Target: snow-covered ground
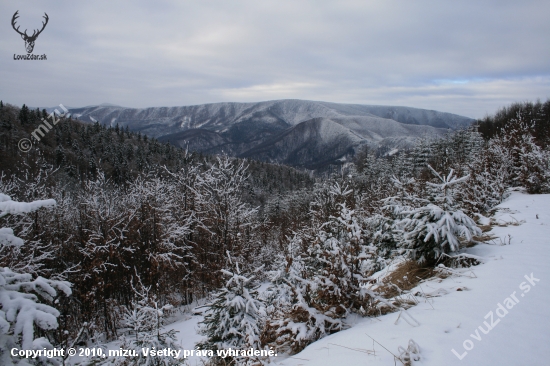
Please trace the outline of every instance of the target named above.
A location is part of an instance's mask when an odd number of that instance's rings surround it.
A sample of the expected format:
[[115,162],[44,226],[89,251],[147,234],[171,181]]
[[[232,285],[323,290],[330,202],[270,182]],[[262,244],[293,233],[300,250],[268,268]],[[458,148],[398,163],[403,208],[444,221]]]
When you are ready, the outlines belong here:
[[[195,349],[195,344],[205,338],[197,333],[198,327],[198,323],[203,320],[203,316],[199,315],[194,315],[188,317],[183,320],[171,324],[165,327],[168,330],[174,329],[174,330],[178,331],[177,336],[178,342],[184,350],[191,350]],[[189,366],[204,365],[201,361],[202,357],[191,356],[187,358],[187,362]]]
[[[547,308],[550,304],[550,195],[530,195],[514,192],[499,208],[493,218],[503,226],[495,226],[489,234],[496,237],[490,244],[480,244],[465,251],[483,258],[485,263],[462,271],[461,275],[424,282],[411,292],[438,295],[427,300],[422,296],[417,297],[419,304],[411,308],[405,313],[392,313],[376,318],[364,318],[351,328],[324,338],[312,344],[299,354],[285,359],[275,357],[273,361],[278,365],[401,365],[391,354],[399,355],[399,346],[406,349],[411,339],[420,347],[420,361],[413,361],[413,365],[502,365],[550,365],[550,316]],[[195,330],[202,317],[195,316],[168,326],[179,331],[178,337],[184,349],[193,349],[193,345],[200,339]],[[191,365],[200,364],[199,359],[189,359]]]

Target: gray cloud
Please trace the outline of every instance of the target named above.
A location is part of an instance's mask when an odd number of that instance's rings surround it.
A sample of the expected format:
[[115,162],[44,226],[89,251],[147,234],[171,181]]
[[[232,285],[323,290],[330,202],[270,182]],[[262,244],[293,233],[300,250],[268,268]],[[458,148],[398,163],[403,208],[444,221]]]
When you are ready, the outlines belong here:
[[[550,31],[550,3],[545,0],[508,1],[504,0],[487,0],[452,2],[439,0],[399,1],[276,1],[270,0],[177,2],[112,1],[76,2],[47,0],[25,2],[7,1],[0,3],[0,79],[0,99],[11,103],[38,106],[80,106],[107,102],[133,107],[186,105],[225,101],[255,101],[290,98],[371,104],[402,105],[440,110],[479,118],[513,101],[550,98],[550,44],[546,39]],[[13,54],[25,54],[23,42],[11,27],[10,20],[16,9],[20,12],[19,24],[30,29],[41,25],[43,11],[49,14],[50,22],[36,42],[34,54],[47,54],[48,61],[13,61]]]

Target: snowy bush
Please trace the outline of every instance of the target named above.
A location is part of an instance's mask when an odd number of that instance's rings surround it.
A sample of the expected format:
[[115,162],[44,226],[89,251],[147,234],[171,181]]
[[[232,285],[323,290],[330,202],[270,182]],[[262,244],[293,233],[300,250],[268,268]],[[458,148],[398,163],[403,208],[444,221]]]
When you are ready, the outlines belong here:
[[272,285],[264,294],[268,303],[267,312],[268,316],[262,337],[263,342],[278,349],[278,353],[288,353],[293,354],[299,352],[309,344],[322,337],[340,329],[342,324],[340,319],[335,319],[325,315],[320,311],[311,305],[311,298],[312,284],[308,276],[308,270],[302,254],[300,250],[302,245],[301,239],[295,235],[290,241],[287,252],[278,262],[280,269],[273,272],[271,281]]
[[514,163],[513,170],[514,174],[513,178],[516,184],[525,187],[528,193],[546,193],[550,191],[550,152],[542,149],[535,143],[534,137],[530,134],[522,130],[513,130],[511,134],[506,136],[504,140],[505,145],[511,146],[511,153]]
[[463,185],[463,193],[460,198],[460,204],[468,214],[486,212],[501,202],[509,185],[512,165],[511,166],[512,158],[509,150],[500,143],[494,140],[490,140],[480,155],[474,157],[469,165],[469,173],[470,177],[467,185]]
[[426,200],[420,199],[417,194],[418,188],[417,182],[414,178],[406,177],[396,177],[395,175],[391,177],[391,181],[393,188],[393,194],[381,200],[383,212],[383,214],[376,214],[365,219],[373,243],[378,249],[380,254],[387,259],[395,255],[398,244],[402,239],[402,232],[396,229],[400,221],[406,216],[406,212],[413,210]]

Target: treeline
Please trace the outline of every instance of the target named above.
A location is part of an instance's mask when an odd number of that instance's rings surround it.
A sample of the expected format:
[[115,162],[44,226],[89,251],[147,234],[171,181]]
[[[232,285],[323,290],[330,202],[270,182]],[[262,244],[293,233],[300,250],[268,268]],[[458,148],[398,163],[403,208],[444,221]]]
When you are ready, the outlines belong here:
[[488,116],[477,121],[477,128],[484,138],[488,140],[499,134],[507,134],[521,123],[523,127],[529,128],[531,134],[540,146],[548,146],[550,137],[550,99],[543,103],[539,101],[534,103],[530,102],[519,103],[515,103],[507,107],[504,107],[497,111],[494,116]]
[[[62,117],[52,130],[41,134],[34,134],[40,138],[39,142],[33,135],[44,118],[49,121],[47,111],[31,110],[25,105],[19,108],[1,103],[0,108],[0,138],[1,170],[8,174],[18,174],[21,169],[29,169],[31,173],[36,173],[42,163],[48,164],[56,168],[60,168],[60,172],[76,182],[97,178],[97,172],[101,171],[117,184],[123,184],[135,178],[139,173],[161,165],[176,167],[180,164],[184,164],[182,151],[166,144],[162,144],[154,139],[114,127],[108,127],[97,124],[84,124],[71,118]],[[35,147],[23,155],[19,149],[18,142],[24,138],[30,139]]]

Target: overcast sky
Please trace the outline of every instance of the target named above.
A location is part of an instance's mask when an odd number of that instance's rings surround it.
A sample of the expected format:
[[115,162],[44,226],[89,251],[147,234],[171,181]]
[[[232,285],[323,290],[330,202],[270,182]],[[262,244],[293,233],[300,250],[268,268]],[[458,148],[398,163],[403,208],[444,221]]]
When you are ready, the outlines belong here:
[[[550,98],[550,0],[466,0],[456,1],[434,0],[298,0],[96,1],[23,1],[3,0],[0,4],[0,99],[11,104],[52,107],[61,104],[72,107],[109,103],[130,107],[177,106],[229,101],[249,102],[288,98],[347,103],[397,105],[431,109],[478,118],[512,102]],[[11,26],[11,18],[18,9],[20,17],[17,22],[21,30],[41,28],[44,11],[49,15],[49,23],[37,39],[33,55],[47,54],[47,61],[15,61],[13,55],[26,54],[24,42]]]

